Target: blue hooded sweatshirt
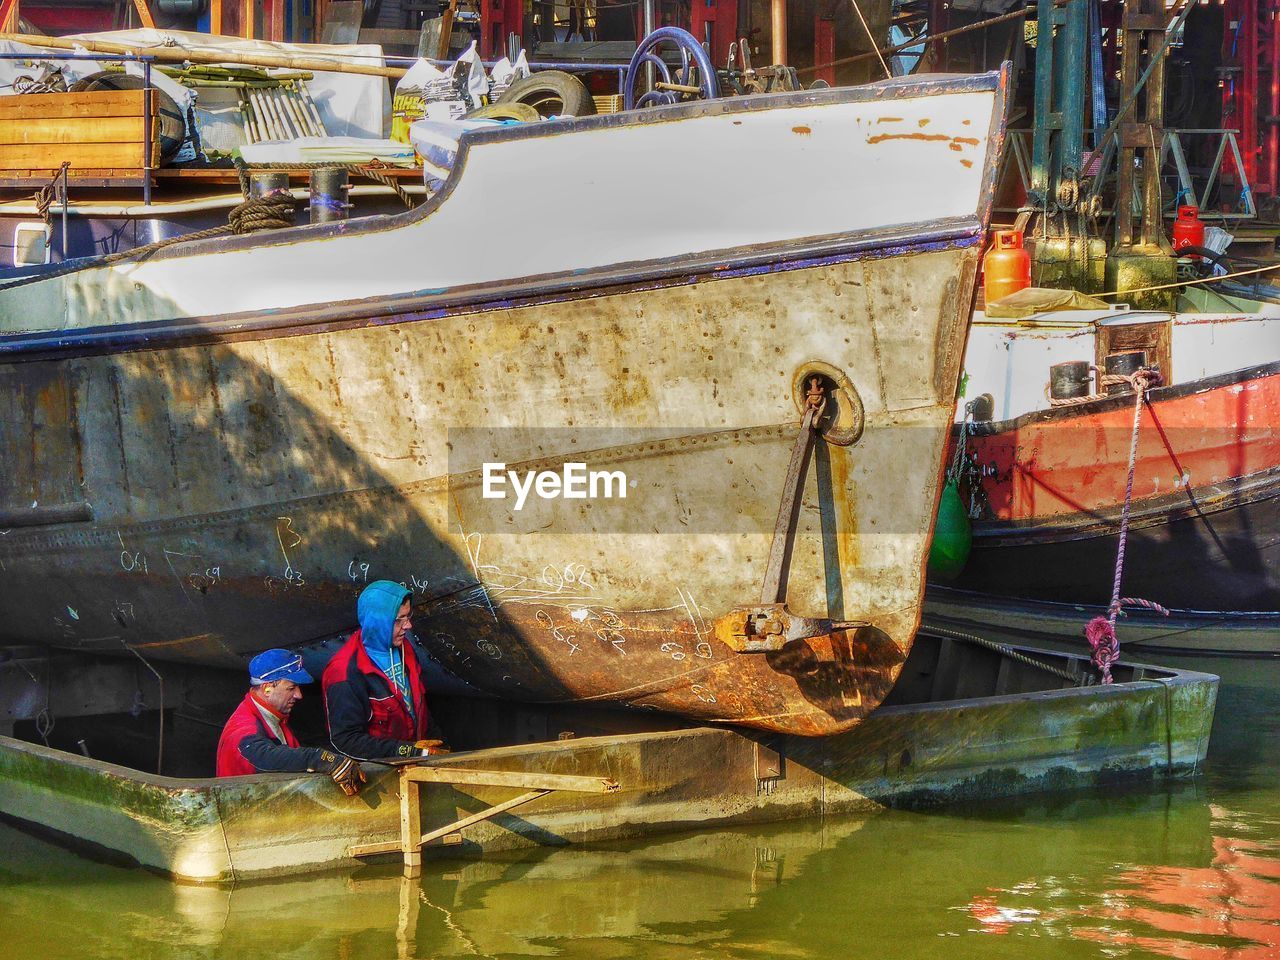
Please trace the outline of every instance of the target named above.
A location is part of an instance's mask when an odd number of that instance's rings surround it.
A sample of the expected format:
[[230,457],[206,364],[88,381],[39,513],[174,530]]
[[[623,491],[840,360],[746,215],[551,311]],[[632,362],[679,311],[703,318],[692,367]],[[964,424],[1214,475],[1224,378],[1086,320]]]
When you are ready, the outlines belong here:
[[404,649],[397,650],[390,646],[395,622],[400,606],[413,595],[401,584],[385,580],[378,580],[365,587],[358,598],[357,614],[361,630],[361,640],[365,650],[373,662],[399,689],[412,715],[413,703],[404,666]]

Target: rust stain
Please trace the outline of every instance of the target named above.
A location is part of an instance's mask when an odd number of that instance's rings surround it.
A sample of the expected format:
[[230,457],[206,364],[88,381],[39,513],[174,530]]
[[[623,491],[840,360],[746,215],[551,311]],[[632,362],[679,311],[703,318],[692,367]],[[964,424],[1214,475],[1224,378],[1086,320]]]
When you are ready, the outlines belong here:
[[978,138],[966,137],[956,137],[952,140],[957,143],[963,144],[976,147],[979,143]]
[[867,143],[874,144],[889,140],[904,139],[926,141],[949,141],[951,138],[944,134],[904,133],[899,134],[881,134],[872,136],[868,138]]
[[963,150],[963,145],[954,140],[948,145],[950,149],[958,152]]
[[810,127],[806,126],[796,126],[792,128],[792,132],[793,132],[799,135],[806,136],[811,135],[812,131]]
[[932,120],[926,118],[918,120],[918,127],[923,128],[929,124]]
[[966,159],[961,159],[960,163],[967,168],[971,168],[973,165],[973,161]]
[[903,122],[904,118],[900,117],[887,116],[876,119],[878,124],[894,122]]

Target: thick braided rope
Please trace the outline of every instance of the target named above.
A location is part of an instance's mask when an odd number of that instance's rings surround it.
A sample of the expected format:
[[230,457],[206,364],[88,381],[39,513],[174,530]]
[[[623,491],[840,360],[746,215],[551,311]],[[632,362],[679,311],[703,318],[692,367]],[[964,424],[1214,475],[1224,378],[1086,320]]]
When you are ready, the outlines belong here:
[[[1081,397],[1071,398],[1054,398],[1048,394],[1050,387],[1047,383],[1045,389],[1050,406],[1054,408],[1084,404],[1107,398],[1110,395],[1104,392],[1089,394]],[[1117,385],[1124,383],[1132,383],[1131,378],[1125,375],[1105,374],[1100,377],[1100,386],[1104,388],[1108,386]],[[1091,370],[1097,369],[1091,366]]]
[[1133,598],[1121,598],[1120,592],[1125,560],[1142,409],[1148,386],[1159,382],[1159,373],[1142,368],[1131,376],[1119,378],[1130,383],[1135,394],[1127,479],[1121,517],[1111,599],[1106,617],[1096,617],[1085,626],[1085,636],[1092,650],[1093,660],[1098,668],[1102,684],[1112,684],[1111,666],[1119,659],[1119,644],[1115,629],[1115,622],[1123,605],[1135,605],[1157,610],[1167,616],[1169,612],[1154,602]]
[[265,229],[277,229],[293,226],[297,201],[288,191],[281,191],[259,198],[250,198],[228,212],[229,224],[155,241],[150,244],[91,259],[87,262],[75,262],[54,270],[19,279],[0,286],[2,291],[117,262],[145,257],[156,251],[175,245],[232,234],[242,234]]
[[366,164],[343,164],[320,162],[293,163],[285,162],[237,163],[237,170],[240,176],[242,193],[248,194],[248,175],[254,170],[313,170],[339,168],[344,169],[350,174],[364,177],[387,187],[408,207],[413,207],[415,202],[398,181],[381,171],[393,168],[374,159]]

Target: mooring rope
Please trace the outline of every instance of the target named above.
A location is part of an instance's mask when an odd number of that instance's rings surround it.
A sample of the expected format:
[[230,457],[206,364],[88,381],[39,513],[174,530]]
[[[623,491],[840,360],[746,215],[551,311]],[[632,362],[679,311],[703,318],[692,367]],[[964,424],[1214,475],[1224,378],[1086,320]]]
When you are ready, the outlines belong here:
[[320,162],[297,163],[285,162],[275,162],[249,163],[237,160],[236,166],[240,179],[242,194],[249,196],[249,176],[251,172],[262,170],[299,170],[344,169],[350,174],[364,177],[389,188],[405,206],[411,208],[415,205],[415,201],[404,189],[399,181],[383,172],[394,168],[376,159],[364,164],[344,164]]
[[52,223],[49,212],[58,195],[57,187],[59,182],[65,175],[71,165],[70,161],[63,161],[58,172],[54,174],[49,183],[42,186],[32,195],[39,216],[47,227]]
[[1080,677],[1066,669],[1049,664],[1026,655],[1007,645],[978,636],[928,623],[921,625],[921,633],[937,635],[993,650],[1015,661],[1059,677],[1075,685],[1080,683]]
[[[1054,398],[1051,394],[1051,384],[1046,383],[1045,391],[1048,403],[1054,408],[1079,405],[1105,399],[1111,395],[1104,392],[1094,393],[1079,397],[1071,398]],[[1109,386],[1132,382],[1128,376],[1115,374],[1105,374],[1100,377],[1100,386],[1104,388]],[[1090,371],[1097,372],[1097,367],[1090,366]]]
[[92,259],[88,262],[73,262],[57,269],[18,279],[0,286],[2,291],[117,262],[140,258],[173,245],[233,234],[244,234],[266,229],[279,229],[294,226],[294,216],[299,202],[290,192],[282,190],[272,192],[262,197],[248,199],[230,210],[226,225],[164,239],[142,246]]
[[1092,658],[1100,673],[1101,683],[1112,684],[1111,666],[1119,659],[1119,643],[1115,631],[1115,623],[1123,605],[1137,605],[1168,615],[1167,609],[1152,601],[1130,598],[1121,598],[1120,594],[1126,551],[1142,409],[1148,386],[1159,382],[1159,374],[1155,371],[1144,368],[1125,378],[1133,387],[1135,395],[1127,480],[1121,516],[1111,598],[1106,617],[1097,616],[1086,625],[1084,633],[1092,651]]

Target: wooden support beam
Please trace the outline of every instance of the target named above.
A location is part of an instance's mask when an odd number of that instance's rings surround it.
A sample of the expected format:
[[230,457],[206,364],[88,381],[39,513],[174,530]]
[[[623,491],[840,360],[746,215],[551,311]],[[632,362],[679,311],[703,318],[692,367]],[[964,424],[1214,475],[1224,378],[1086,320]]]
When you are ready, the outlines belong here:
[[450,0],[442,11],[439,44],[436,54],[437,59],[444,60],[448,58],[453,25],[457,10],[457,0]]
[[400,779],[400,822],[401,832],[400,843],[404,859],[405,875],[414,876],[421,866],[421,814],[420,795],[417,786],[405,777],[402,769]]
[[[398,78],[405,74],[406,68],[374,66],[362,63],[350,63],[327,56],[264,55],[253,53],[235,53],[228,51],[211,51],[159,46],[147,48],[147,53],[160,62],[226,64],[230,63],[314,71],[323,71]],[[131,54],[136,48],[128,45],[84,38],[40,37],[0,32],[0,40],[9,40],[52,49],[74,49],[82,46],[90,52],[113,54]],[[252,8],[252,0],[246,0],[246,6]]]
[[210,33],[214,35],[221,35],[223,32],[223,0],[210,0]]
[[[422,860],[421,847],[441,837],[448,843],[463,829],[558,790],[592,793],[607,793],[619,790],[619,783],[609,778],[505,771],[479,770],[457,767],[403,766],[399,769],[400,816],[400,836],[398,840],[355,845],[348,849],[351,857],[363,857],[400,851],[403,856],[405,876],[419,876]],[[424,783],[525,788],[524,793],[425,833],[421,829],[421,787]]]
[[435,839],[456,833],[466,827],[481,822],[508,810],[548,794],[551,790],[531,790],[514,798],[492,806],[484,810],[448,825],[429,832],[422,835],[420,843],[425,844]]
[[603,793],[616,791],[620,786],[613,779],[568,775],[531,773],[514,771],[481,770],[456,767],[407,766],[400,769],[402,778],[415,783],[429,782],[475,786],[492,786],[547,790],[566,790],[576,792]]
[[255,14],[254,5],[253,0],[241,0],[240,7],[240,35],[247,39],[254,39]]

